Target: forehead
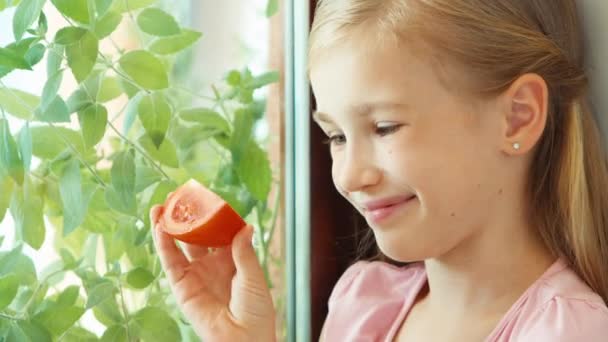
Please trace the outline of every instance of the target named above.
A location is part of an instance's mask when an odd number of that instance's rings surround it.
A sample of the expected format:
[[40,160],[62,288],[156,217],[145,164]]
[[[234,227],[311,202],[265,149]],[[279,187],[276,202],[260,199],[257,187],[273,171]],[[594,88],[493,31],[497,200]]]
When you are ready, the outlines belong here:
[[317,100],[317,108],[323,112],[354,107],[369,103],[406,103],[411,104],[429,102],[441,95],[441,84],[433,68],[433,64],[407,46],[395,44],[385,44],[376,46],[370,45],[363,46],[357,39],[352,39],[329,48],[320,55],[311,66],[310,73],[310,78],[314,94]]

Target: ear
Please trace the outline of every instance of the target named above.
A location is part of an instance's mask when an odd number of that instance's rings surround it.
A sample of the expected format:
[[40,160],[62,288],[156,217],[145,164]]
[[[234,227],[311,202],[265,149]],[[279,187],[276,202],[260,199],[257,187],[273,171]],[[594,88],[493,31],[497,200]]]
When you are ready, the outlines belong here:
[[[548,106],[548,87],[544,79],[540,75],[529,73],[521,76],[515,81],[511,85],[502,95],[504,104],[503,137],[502,150],[509,155],[525,154],[533,148],[541,137],[546,125]],[[519,144],[519,149],[514,148],[515,143]]]

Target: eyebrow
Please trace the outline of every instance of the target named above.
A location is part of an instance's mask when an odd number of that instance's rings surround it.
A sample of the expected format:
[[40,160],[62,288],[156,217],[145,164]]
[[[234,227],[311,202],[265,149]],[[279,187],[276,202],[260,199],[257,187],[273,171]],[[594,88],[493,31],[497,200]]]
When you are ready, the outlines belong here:
[[[408,108],[408,106],[402,103],[388,102],[378,102],[376,103],[365,103],[358,105],[352,106],[350,111],[356,115],[361,116],[365,116],[382,109]],[[313,120],[317,122],[333,123],[331,117],[326,113],[315,110],[313,113]]]

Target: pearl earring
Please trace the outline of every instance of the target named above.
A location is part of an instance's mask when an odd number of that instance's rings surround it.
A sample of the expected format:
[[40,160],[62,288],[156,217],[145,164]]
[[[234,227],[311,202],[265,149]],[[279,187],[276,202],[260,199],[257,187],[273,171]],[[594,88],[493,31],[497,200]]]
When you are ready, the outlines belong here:
[[519,150],[521,146],[520,145],[519,143],[515,143],[514,142],[513,147],[515,150]]

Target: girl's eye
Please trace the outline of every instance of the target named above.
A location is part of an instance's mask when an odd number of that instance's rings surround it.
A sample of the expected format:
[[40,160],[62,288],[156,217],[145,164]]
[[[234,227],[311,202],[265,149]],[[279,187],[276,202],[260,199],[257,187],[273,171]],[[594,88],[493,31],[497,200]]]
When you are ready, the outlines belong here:
[[390,134],[398,130],[401,126],[402,125],[385,125],[383,126],[377,126],[376,129],[376,133],[382,136]]
[[346,141],[346,139],[344,135],[342,134],[336,134],[330,136],[322,142],[325,144],[336,145],[341,145],[345,143]]
[[[391,125],[380,125],[376,126],[375,130],[377,135],[384,136],[395,132],[403,125],[397,124],[393,124]],[[334,145],[342,145],[346,143],[346,138],[344,134],[335,134],[330,136],[322,142],[325,144]]]

